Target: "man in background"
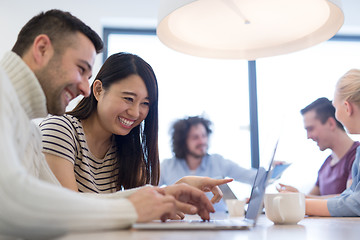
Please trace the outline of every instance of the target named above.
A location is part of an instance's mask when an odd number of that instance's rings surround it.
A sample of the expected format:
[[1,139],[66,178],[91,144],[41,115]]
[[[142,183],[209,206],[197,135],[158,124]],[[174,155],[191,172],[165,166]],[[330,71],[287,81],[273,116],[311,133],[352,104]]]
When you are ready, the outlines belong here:
[[[182,177],[190,175],[201,176],[207,176],[213,178],[219,178],[228,177],[233,178],[238,181],[252,185],[256,174],[256,169],[247,169],[243,168],[231,160],[224,159],[220,154],[208,154],[208,143],[210,135],[212,131],[210,127],[211,123],[209,120],[199,116],[194,116],[183,119],[177,120],[173,125],[171,129],[172,135],[172,150],[174,154],[173,158],[164,160],[160,165],[160,180],[159,185],[168,185],[173,184]],[[226,211],[226,207],[222,199],[219,203],[214,205],[217,212],[218,211]]]
[[[304,121],[304,127],[307,132],[308,139],[311,139],[316,142],[320,150],[323,151],[330,148],[333,152],[328,156],[318,172],[317,180],[314,186],[308,194],[307,197],[314,198],[323,197],[327,198],[342,193],[352,182],[351,175],[351,171],[354,160],[355,159],[356,149],[360,144],[359,142],[354,142],[347,134],[343,126],[335,117],[335,109],[331,101],[326,98],[319,98],[301,110]],[[280,185],[279,191],[298,191],[296,188],[281,184]]]

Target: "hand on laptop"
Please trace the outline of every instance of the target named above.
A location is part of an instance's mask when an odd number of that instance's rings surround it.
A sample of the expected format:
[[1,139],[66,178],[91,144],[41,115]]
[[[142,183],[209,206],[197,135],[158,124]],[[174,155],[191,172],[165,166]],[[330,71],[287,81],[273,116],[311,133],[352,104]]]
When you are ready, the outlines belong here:
[[135,208],[138,216],[137,221],[138,223],[152,221],[150,220],[160,219],[164,221],[169,218],[176,218],[177,214],[176,215],[177,210],[175,206],[176,206],[176,201],[174,197],[170,195],[166,195],[164,189],[156,187],[147,186],[140,189],[133,194],[127,198],[131,201]]
[[217,186],[231,182],[234,179],[216,179],[208,177],[192,176],[186,176],[177,181],[176,184],[181,183],[185,183],[199,189],[204,192],[209,192],[211,191],[214,195],[212,199],[211,200],[212,203],[216,203],[220,201],[223,195],[219,187]]
[[138,216],[137,223],[146,222],[157,219],[164,221],[168,219],[178,219],[183,218],[184,214],[197,214],[204,220],[210,220],[210,213],[215,211],[210,201],[202,191],[186,184],[175,184],[162,188],[149,186],[141,188],[128,198],[131,201],[135,208]]
[[179,218],[179,212],[186,214],[197,214],[204,220],[210,220],[210,212],[215,212],[213,205],[210,201],[206,196],[203,191],[188,185],[184,183],[176,184],[162,188],[165,191],[166,195],[171,195],[176,199],[175,204],[176,204],[177,216],[172,216],[168,218]]

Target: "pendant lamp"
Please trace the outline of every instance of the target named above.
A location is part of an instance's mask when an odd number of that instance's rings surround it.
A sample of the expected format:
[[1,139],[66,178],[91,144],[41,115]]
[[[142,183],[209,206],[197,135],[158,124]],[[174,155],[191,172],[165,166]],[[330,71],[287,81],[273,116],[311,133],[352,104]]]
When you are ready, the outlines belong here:
[[258,58],[284,54],[307,48],[329,39],[334,36],[343,24],[344,16],[340,6],[340,0],[160,0],[159,17],[157,32],[160,41],[169,47],[177,51],[196,56],[214,58],[254,60]]

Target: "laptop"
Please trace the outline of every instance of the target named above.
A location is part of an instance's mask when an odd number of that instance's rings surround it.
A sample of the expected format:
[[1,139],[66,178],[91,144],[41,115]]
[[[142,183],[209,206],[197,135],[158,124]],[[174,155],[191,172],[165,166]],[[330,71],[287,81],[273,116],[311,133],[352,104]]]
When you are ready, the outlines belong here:
[[273,154],[269,164],[268,171],[261,167],[258,170],[252,188],[247,210],[244,219],[237,218],[218,219],[207,221],[197,220],[169,220],[165,222],[158,220],[145,223],[136,223],[131,226],[135,229],[148,230],[244,230],[249,229],[255,226],[258,217],[262,211],[263,207],[263,201],[267,184],[271,175],[272,171],[273,162],[278,143],[278,141],[275,146]]
[[[250,193],[252,187],[247,184],[239,182],[234,182],[236,181],[221,185],[219,187],[223,194],[223,198],[224,200],[229,199],[241,199],[245,198],[246,195],[243,194]],[[292,163],[283,163],[281,164],[275,164],[273,167],[271,171],[272,173],[270,178],[267,183],[267,185],[269,185],[280,179],[283,173],[291,164]]]

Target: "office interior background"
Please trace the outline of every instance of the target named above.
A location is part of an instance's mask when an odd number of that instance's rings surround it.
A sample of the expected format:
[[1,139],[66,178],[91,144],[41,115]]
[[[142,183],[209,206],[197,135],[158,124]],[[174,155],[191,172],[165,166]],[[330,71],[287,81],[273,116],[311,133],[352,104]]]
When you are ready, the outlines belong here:
[[[213,123],[213,133],[210,138],[209,153],[217,153],[247,168],[251,167],[249,121],[248,66],[246,60],[219,60],[195,57],[176,52],[163,45],[154,34],[156,28],[159,0],[107,0],[103,1],[89,0],[64,0],[60,1],[38,0],[26,1],[16,0],[10,1],[0,0],[0,56],[11,49],[22,26],[32,17],[40,12],[55,8],[68,11],[82,20],[99,33],[107,44],[105,53],[97,55],[93,76],[100,69],[104,57],[122,51],[137,54],[145,60],[153,67],[158,79],[159,89],[159,141],[160,161],[172,156],[169,131],[171,124],[179,118],[196,115],[201,115],[210,119]],[[308,192],[315,182],[318,169],[331,151],[320,152],[315,142],[307,139],[300,110],[319,97],[327,97],[332,100],[336,81],[350,68],[360,68],[360,0],[341,0],[345,18],[345,23],[334,39],[298,52],[272,57],[257,59],[257,75],[260,157],[260,165],[266,167],[276,138],[281,138],[275,160],[293,163],[284,174],[280,182],[298,187],[301,191]],[[75,99],[67,109],[71,109],[79,99]],[[358,135],[350,135],[355,141],[360,139]]]

